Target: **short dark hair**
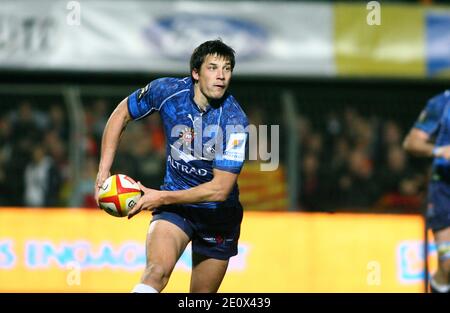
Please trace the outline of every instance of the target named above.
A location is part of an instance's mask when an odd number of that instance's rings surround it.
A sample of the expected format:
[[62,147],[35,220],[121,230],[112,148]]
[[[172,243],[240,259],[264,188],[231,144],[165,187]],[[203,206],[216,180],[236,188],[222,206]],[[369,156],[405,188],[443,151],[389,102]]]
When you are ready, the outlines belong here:
[[233,71],[235,64],[235,51],[230,47],[224,43],[223,43],[221,39],[216,39],[218,40],[213,40],[207,41],[198,46],[193,52],[191,56],[190,63],[191,77],[193,69],[199,70],[205,59],[206,55],[217,55],[225,58],[229,60],[231,64],[231,68]]

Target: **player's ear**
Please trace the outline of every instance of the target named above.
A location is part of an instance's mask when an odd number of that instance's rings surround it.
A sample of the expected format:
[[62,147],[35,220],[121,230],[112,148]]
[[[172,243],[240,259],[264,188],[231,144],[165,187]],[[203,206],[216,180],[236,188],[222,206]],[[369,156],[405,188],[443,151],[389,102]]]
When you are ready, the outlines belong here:
[[199,73],[197,69],[195,68],[193,69],[192,70],[192,74],[191,72],[192,78],[196,81],[200,80],[199,79]]

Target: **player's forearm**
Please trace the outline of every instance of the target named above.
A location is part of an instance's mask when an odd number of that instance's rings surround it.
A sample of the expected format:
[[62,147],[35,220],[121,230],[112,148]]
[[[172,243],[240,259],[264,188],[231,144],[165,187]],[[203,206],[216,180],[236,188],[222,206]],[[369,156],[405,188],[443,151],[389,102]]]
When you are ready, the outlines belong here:
[[419,140],[414,140],[408,137],[404,141],[403,145],[404,149],[410,153],[416,156],[427,157],[432,157],[433,155],[433,149],[435,148],[434,144],[425,141]]
[[113,162],[116,151],[120,141],[120,137],[127,124],[129,120],[129,116],[127,112],[126,104],[126,100],[123,100],[116,109],[111,115],[105,127],[102,138],[101,153],[101,157],[99,167],[99,171],[109,172]]
[[164,205],[177,204],[189,203],[212,202],[221,202],[226,200],[228,193],[222,188],[218,185],[213,182],[208,182],[186,190],[172,191],[161,191],[161,200]]

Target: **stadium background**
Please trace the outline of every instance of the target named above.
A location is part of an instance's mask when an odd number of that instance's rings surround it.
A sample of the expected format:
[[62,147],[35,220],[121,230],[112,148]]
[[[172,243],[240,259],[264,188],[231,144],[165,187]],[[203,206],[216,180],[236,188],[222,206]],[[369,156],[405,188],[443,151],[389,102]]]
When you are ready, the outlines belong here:
[[[220,37],[236,49],[238,58],[231,91],[246,110],[251,122],[258,125],[280,125],[279,148],[280,164],[276,171],[260,172],[260,164],[268,161],[265,157],[246,163],[239,181],[245,212],[238,257],[233,258],[220,292],[423,292],[426,273],[423,250],[428,249],[429,271],[433,272],[436,265],[435,248],[425,230],[423,215],[429,160],[410,159],[401,148],[401,142],[429,97],[448,88],[450,61],[450,7],[444,2],[423,1],[381,2],[381,25],[371,25],[377,18],[367,16],[376,9],[365,2],[235,1],[39,1],[7,1],[0,6],[0,234],[0,292],[128,292],[139,278],[145,262],[143,249],[149,215],[146,211],[130,221],[113,218],[95,208],[92,194],[102,131],[109,115],[120,100],[156,77],[188,75],[188,59],[192,48],[205,40]],[[112,172],[125,173],[149,186],[157,187],[162,179],[164,167],[164,141],[158,118],[152,116],[140,122],[130,124],[122,140]],[[166,292],[187,292],[189,283],[190,253],[188,249],[177,265]]]

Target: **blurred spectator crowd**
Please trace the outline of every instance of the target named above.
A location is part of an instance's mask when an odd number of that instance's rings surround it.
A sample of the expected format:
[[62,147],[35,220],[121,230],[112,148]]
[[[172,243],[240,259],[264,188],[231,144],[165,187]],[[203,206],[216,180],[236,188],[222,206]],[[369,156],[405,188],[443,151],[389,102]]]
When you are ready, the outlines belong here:
[[[86,102],[84,113],[85,127],[84,138],[77,139],[76,144],[81,146],[83,157],[79,180],[75,185],[71,177],[70,156],[70,125],[64,105],[57,102],[44,107],[27,100],[20,101],[16,107],[6,111],[2,109],[0,116],[0,206],[53,207],[96,207],[93,192],[97,172],[102,133],[108,118],[116,104],[102,98]],[[131,123],[122,138],[114,165],[110,172],[115,173],[125,173],[147,186],[157,188],[162,181],[164,170],[164,143],[163,132],[157,116],[146,119],[143,123]]]
[[[299,209],[308,211],[365,210],[416,212],[421,208],[426,189],[428,165],[414,164],[402,148],[402,141],[408,130],[395,121],[383,119],[378,116],[365,117],[350,107],[338,113],[328,112],[321,127],[314,126],[311,119],[304,115],[298,116],[298,126],[300,154],[298,166],[299,186],[298,191]],[[84,100],[84,112],[85,126],[84,137],[76,141],[83,150],[83,164],[77,184],[72,182],[70,163],[70,125],[64,104],[56,102],[43,108],[27,100],[21,100],[16,107],[0,111],[0,206],[52,207],[96,207],[93,193],[100,151],[102,134],[108,118],[117,102],[104,99]],[[130,123],[122,138],[111,173],[124,173],[150,187],[158,188],[163,180],[165,165],[165,153],[164,136],[159,117],[155,114],[138,123]],[[251,123],[262,123],[260,112],[251,109],[250,115]]]
[[346,108],[343,112],[335,113],[328,113],[325,117],[324,126],[320,129],[315,128],[306,116],[298,116],[298,131],[300,138],[301,156],[299,162],[299,176],[300,182],[299,195],[300,209],[312,211],[334,211],[339,208],[352,211],[367,210],[374,212],[388,211],[393,212],[419,212],[422,208],[427,185],[427,174],[431,161],[426,162],[412,158],[402,149],[402,141],[414,121],[410,121],[408,126],[402,128],[399,122],[374,116],[367,117],[360,114],[353,108]]

